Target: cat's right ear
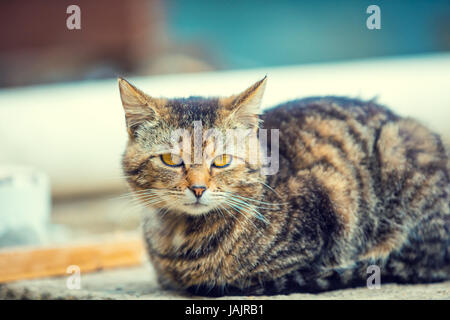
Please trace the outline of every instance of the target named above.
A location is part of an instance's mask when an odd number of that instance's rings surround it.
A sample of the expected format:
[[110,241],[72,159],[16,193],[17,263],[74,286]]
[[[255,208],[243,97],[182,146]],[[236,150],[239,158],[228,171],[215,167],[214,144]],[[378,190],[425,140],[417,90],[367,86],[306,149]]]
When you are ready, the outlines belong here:
[[119,87],[122,103],[125,113],[126,122],[127,128],[130,138],[134,138],[136,130],[142,123],[146,122],[152,124],[157,124],[159,117],[157,109],[158,107],[158,99],[155,99],[147,95],[124,79],[122,78],[118,78]]

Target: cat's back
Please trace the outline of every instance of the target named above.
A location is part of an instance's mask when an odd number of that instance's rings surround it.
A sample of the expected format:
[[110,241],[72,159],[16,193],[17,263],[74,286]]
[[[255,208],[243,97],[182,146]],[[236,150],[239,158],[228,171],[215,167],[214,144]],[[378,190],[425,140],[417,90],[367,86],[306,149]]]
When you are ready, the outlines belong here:
[[378,104],[373,101],[365,101],[343,97],[327,96],[323,97],[313,97],[286,102],[266,111],[262,117],[265,129],[279,129],[279,154],[282,162],[289,167],[289,175],[303,169],[318,169],[314,167],[333,167],[345,175],[349,175],[351,167],[359,165],[366,166],[370,165],[371,158],[376,150],[376,144],[380,137],[383,126],[389,123],[399,122],[400,117],[395,114],[385,107]]
[[385,123],[391,121],[396,121],[400,118],[387,108],[377,103],[373,100],[365,101],[358,99],[336,96],[325,96],[321,97],[312,97],[294,100],[281,104],[269,109],[263,114],[264,128],[276,128],[285,130],[290,126],[300,129],[312,122],[312,120],[333,121],[339,121],[346,122],[348,126],[353,128],[355,124],[366,127],[375,128],[379,127]]
[[[401,245],[405,240],[406,234],[397,230],[398,225],[406,226],[417,222],[437,212],[449,217],[449,174],[447,166],[448,158],[440,137],[415,120],[401,117],[376,102],[330,96],[296,100],[285,103],[268,110],[263,116],[264,129],[279,129],[279,170],[276,175],[268,176],[268,184],[280,193],[285,193],[285,201],[294,201],[314,184],[316,192],[323,192],[333,205],[336,214],[343,220],[347,230],[357,239],[370,239],[375,235],[373,243],[355,241],[355,247],[363,257],[382,257]],[[374,222],[382,217],[386,223],[377,225]],[[270,146],[273,152],[275,146]]]
[[299,169],[310,164],[309,160],[314,161],[337,158],[356,161],[358,165],[367,166],[374,162],[385,169],[399,171],[409,163],[412,168],[426,170],[436,168],[447,168],[448,156],[440,137],[414,119],[400,117],[386,107],[377,103],[373,100],[366,101],[344,97],[330,96],[323,97],[313,97],[286,102],[267,110],[262,117],[264,129],[276,129],[280,131],[279,138],[279,150],[280,156],[285,157],[295,169]]

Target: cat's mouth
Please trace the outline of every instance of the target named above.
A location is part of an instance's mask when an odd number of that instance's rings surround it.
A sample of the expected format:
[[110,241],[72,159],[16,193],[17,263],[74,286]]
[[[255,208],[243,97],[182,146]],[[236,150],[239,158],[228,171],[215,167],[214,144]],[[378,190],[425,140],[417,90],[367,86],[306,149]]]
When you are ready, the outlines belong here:
[[198,207],[206,206],[208,205],[199,202],[195,202],[193,203],[184,203],[185,206]]
[[204,214],[208,212],[212,209],[210,205],[196,201],[198,202],[183,203],[183,209],[179,208],[186,213],[194,215]]

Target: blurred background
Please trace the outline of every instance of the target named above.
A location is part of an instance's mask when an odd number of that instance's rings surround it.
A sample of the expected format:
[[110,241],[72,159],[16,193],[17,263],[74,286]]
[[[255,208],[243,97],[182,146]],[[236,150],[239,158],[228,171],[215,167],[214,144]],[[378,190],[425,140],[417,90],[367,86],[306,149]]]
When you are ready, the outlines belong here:
[[[450,2],[445,0],[421,1],[383,0],[377,1],[351,0],[347,1],[323,0],[319,2],[286,0],[264,2],[256,1],[246,1],[130,0],[84,0],[70,1],[62,0],[2,1],[0,5],[0,87],[24,86],[45,83],[74,81],[114,77],[118,74],[124,75],[148,75],[253,68],[334,61],[342,61],[372,57],[392,56],[450,51]],[[366,8],[372,4],[380,5],[382,16],[382,29],[374,31],[365,28]],[[81,30],[68,30],[65,23],[68,16],[66,9],[71,3],[81,7]]]
[[[3,244],[38,243],[49,233],[43,230],[42,235],[11,238],[11,228],[20,228],[25,221],[65,226],[81,234],[137,228],[138,219],[128,213],[136,208],[126,200],[115,198],[126,191],[120,167],[120,158],[127,139],[116,78],[124,75],[149,94],[171,96],[232,94],[242,90],[268,73],[269,81],[264,102],[265,107],[296,97],[335,94],[366,98],[377,97],[400,114],[414,116],[445,136],[449,137],[450,103],[450,0],[421,1],[383,0],[260,1],[114,0],[2,0],[0,6],[0,200],[0,223],[4,227]],[[377,4],[381,10],[381,30],[369,30],[366,26],[367,6]],[[74,4],[81,8],[81,30],[69,30],[66,26],[67,8]]]

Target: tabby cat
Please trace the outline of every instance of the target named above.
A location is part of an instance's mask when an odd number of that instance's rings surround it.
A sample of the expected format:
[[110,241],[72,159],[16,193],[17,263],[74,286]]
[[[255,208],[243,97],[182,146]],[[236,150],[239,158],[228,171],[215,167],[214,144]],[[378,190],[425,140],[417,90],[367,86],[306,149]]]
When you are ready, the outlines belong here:
[[[123,79],[118,79],[129,138],[122,162],[125,175],[132,192],[151,211],[143,220],[143,228],[149,255],[163,287],[207,296],[284,294],[292,292],[315,292],[366,284],[368,266],[375,265],[381,269],[381,283],[392,281],[403,283],[433,282],[450,279],[450,229],[448,156],[439,137],[414,120],[400,117],[376,102],[330,96],[302,99],[285,103],[261,113],[260,106],[266,83],[265,77],[241,93],[230,97],[210,98],[195,97],[172,99],[150,97]],[[192,162],[192,152],[170,137],[173,130],[186,129],[194,140],[193,125],[200,122],[204,133],[208,130],[244,129],[256,134],[262,129],[279,129],[278,154],[278,171],[273,174],[262,174],[263,161],[248,161],[252,152],[228,154],[216,148],[216,139],[201,139],[201,162]],[[275,150],[273,140],[267,139],[268,154]],[[238,143],[246,145],[253,135],[249,134]]]

